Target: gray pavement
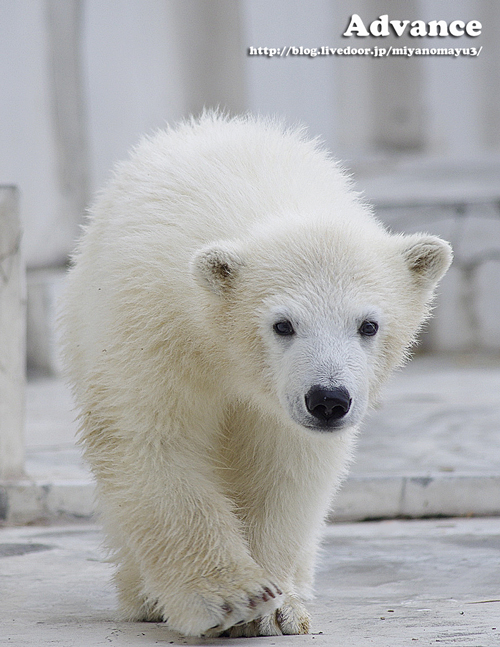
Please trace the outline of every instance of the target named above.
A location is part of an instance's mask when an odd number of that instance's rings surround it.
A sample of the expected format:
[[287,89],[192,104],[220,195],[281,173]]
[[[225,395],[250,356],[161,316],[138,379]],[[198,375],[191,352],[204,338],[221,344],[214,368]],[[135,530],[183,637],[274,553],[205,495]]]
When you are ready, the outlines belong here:
[[340,494],[335,510],[335,518],[348,520],[374,517],[447,515],[500,514],[500,357],[493,354],[489,356],[467,355],[422,356],[416,358],[394,376],[386,389],[380,409],[369,416],[360,435],[358,453],[349,478]]
[[483,474],[500,472],[500,356],[451,355],[445,356],[424,355],[413,360],[402,370],[395,373],[384,395],[381,408],[367,419],[361,435],[358,455],[352,472],[357,475],[380,473],[440,473]]
[[306,636],[206,640],[184,638],[155,623],[125,623],[117,621],[115,596],[110,583],[112,568],[101,552],[99,529],[91,525],[8,528],[0,530],[0,645],[21,646],[59,645],[66,647],[177,645],[258,645],[335,647],[407,647],[411,645],[461,645],[467,647],[498,647],[500,641],[500,518],[365,522],[354,524],[334,524],[327,529],[323,554],[317,577],[317,598],[308,605],[313,616],[312,633]]

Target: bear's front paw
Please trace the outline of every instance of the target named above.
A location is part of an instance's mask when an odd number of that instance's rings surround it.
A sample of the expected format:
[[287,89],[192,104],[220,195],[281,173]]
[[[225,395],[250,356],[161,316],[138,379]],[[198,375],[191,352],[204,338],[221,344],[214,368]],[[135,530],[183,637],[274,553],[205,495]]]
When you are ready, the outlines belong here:
[[232,626],[246,624],[257,618],[271,614],[283,603],[283,594],[278,586],[266,578],[263,571],[258,569],[259,579],[248,578],[239,580],[234,572],[228,573],[221,569],[212,577],[205,577],[197,581],[191,581],[184,591],[178,593],[175,600],[163,605],[165,620],[170,627],[185,635],[213,637],[219,635]]
[[291,595],[285,597],[285,602],[273,613],[259,618],[251,622],[237,625],[222,633],[228,637],[234,638],[239,637],[269,636],[307,634],[310,629],[310,616],[303,604],[296,596]]
[[251,624],[254,618],[259,618],[272,611],[273,613],[282,601],[282,592],[276,585],[271,584],[264,586],[262,590],[258,593],[251,595],[242,603],[233,599],[229,602],[226,600],[221,607],[221,610],[224,614],[218,625],[212,627],[202,634],[206,637],[215,637],[224,633],[228,628],[244,626]]

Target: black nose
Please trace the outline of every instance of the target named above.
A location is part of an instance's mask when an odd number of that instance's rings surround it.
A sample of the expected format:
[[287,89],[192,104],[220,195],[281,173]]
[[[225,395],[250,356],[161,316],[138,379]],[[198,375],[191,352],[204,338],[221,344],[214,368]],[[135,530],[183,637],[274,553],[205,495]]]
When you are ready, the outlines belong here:
[[340,387],[329,390],[323,388],[319,386],[313,386],[305,397],[306,408],[315,418],[324,423],[329,423],[339,420],[347,414],[351,405],[351,398],[346,388]]

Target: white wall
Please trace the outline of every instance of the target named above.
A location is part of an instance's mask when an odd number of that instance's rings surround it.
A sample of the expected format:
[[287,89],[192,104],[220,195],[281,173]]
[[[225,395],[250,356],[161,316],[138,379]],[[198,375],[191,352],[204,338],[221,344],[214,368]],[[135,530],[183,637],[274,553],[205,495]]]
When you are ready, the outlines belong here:
[[431,0],[421,0],[423,20],[443,19],[448,21],[478,19],[483,25],[482,36],[475,38],[439,38],[439,47],[456,47],[483,46],[483,50],[478,58],[466,57],[453,58],[436,56],[422,58],[423,71],[426,81],[423,90],[423,96],[426,120],[426,142],[429,153],[459,159],[469,159],[496,149],[498,152],[500,117],[499,104],[495,108],[496,116],[490,110],[492,119],[489,124],[484,118],[492,94],[499,97],[500,51],[498,44],[498,30],[500,26],[500,2],[478,2],[474,0],[441,0],[438,6]]
[[126,155],[128,150],[141,136],[162,124],[168,119],[177,119],[182,116],[184,104],[183,89],[179,60],[176,54],[175,34],[170,20],[171,4],[158,0],[147,0],[139,3],[133,0],[121,0],[118,8],[116,0],[87,0],[85,8],[83,61],[87,102],[91,173],[91,185],[94,190],[101,184],[115,162]]
[[0,184],[15,184],[21,189],[21,213],[24,225],[24,251],[29,268],[64,264],[78,234],[86,203],[108,176],[111,168],[143,134],[189,114],[219,104],[234,112],[242,112],[246,106],[244,95],[244,52],[240,42],[239,3],[231,0],[39,0],[3,0],[0,4],[0,74],[8,91],[0,93]]
[[[255,112],[285,117],[291,123],[302,123],[308,125],[312,135],[322,137],[331,147],[337,143],[338,115],[336,96],[335,69],[328,57],[288,56],[263,57],[246,55],[245,70],[248,101],[248,108]],[[241,0],[244,46],[246,53],[250,46],[257,47],[282,48],[292,46],[308,48],[331,45],[333,35],[338,27],[334,24],[335,7],[331,0],[310,0],[306,2],[299,0]]]
[[21,209],[25,230],[25,255],[31,264],[44,264],[62,262],[67,255],[68,237],[74,229],[74,224],[64,211],[64,201],[58,173],[57,146],[54,126],[49,65],[49,48],[46,9],[44,2],[29,0],[0,2],[0,73],[3,89],[0,96],[0,184],[16,184],[21,190]]

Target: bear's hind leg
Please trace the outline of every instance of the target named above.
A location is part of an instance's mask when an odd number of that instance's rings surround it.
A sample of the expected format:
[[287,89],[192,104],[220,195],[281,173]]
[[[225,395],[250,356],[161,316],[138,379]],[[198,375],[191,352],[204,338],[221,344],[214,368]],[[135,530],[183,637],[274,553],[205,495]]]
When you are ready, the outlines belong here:
[[117,591],[121,615],[124,620],[140,622],[162,622],[162,615],[158,608],[156,600],[150,600],[144,590],[144,583],[137,565],[127,550],[123,548],[119,551],[119,555],[116,560],[119,564],[114,575],[114,581]]

